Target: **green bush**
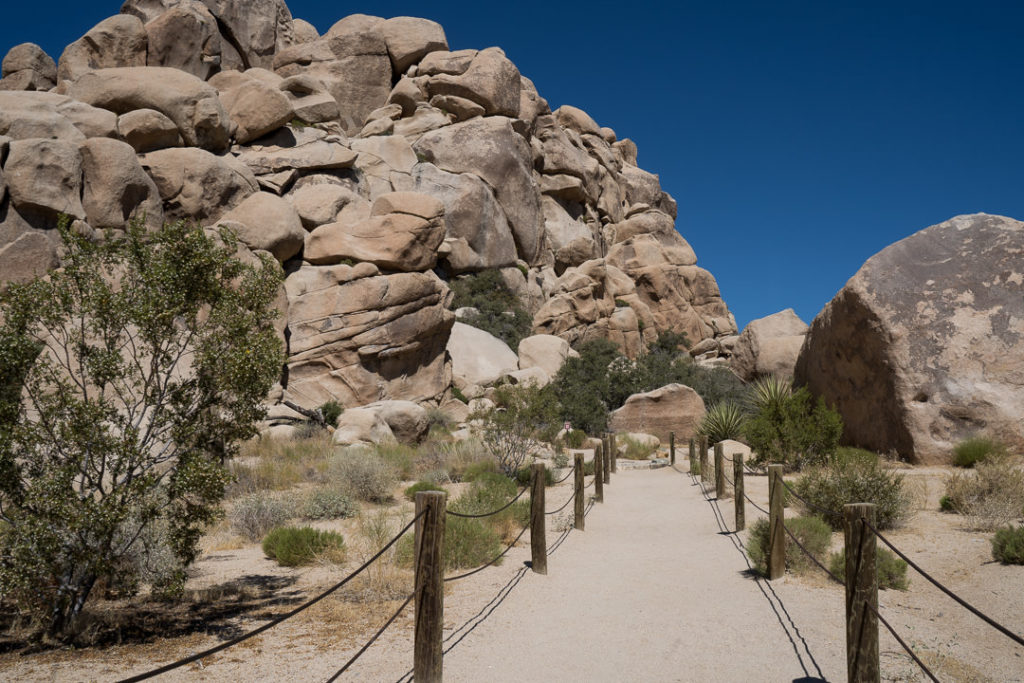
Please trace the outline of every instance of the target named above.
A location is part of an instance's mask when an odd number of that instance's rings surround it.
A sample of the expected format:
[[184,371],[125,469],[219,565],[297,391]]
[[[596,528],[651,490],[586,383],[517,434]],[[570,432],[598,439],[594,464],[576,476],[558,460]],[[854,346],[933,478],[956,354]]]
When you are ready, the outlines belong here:
[[476,309],[477,313],[463,318],[462,322],[483,330],[502,340],[513,349],[517,349],[520,341],[531,333],[532,318],[517,297],[509,288],[498,270],[486,270],[477,273],[463,276],[449,283],[454,295],[452,305],[453,309],[468,307]]
[[[785,520],[786,527],[817,560],[822,561],[828,549],[831,538],[831,529],[824,521],[816,517],[798,517]],[[765,519],[758,519],[751,528],[747,543],[747,552],[756,569],[763,574],[767,574],[767,568],[769,545],[769,522]],[[813,561],[785,534],[786,570],[795,573],[802,573],[814,567]]]
[[956,471],[947,482],[945,492],[951,510],[968,517],[968,525],[980,530],[994,530],[1012,523],[1024,515],[1024,471],[1018,468],[1010,457],[990,455],[988,459],[978,462],[973,471]]
[[469,400],[459,388],[452,386],[452,394],[453,398],[462,402],[463,403],[468,404]]
[[429,481],[420,481],[404,489],[404,497],[410,501],[414,501],[417,493],[423,491],[445,491],[444,487]]
[[746,422],[744,430],[747,442],[755,452],[754,464],[766,462],[781,463],[798,470],[810,465],[824,464],[835,451],[842,433],[842,420],[838,413],[827,406],[821,397],[815,402],[806,387],[788,394],[784,392],[763,401],[755,400],[755,414]]
[[[530,467],[523,467],[516,471],[516,483],[520,486],[530,486],[532,479],[532,471]],[[548,467],[545,467],[544,473],[545,486],[552,486],[554,482],[554,474],[552,469]]]
[[1006,454],[1006,448],[1004,444],[986,438],[974,437],[961,442],[954,448],[954,465],[963,468],[972,468],[978,463],[984,461],[991,456],[1001,456]]
[[564,437],[565,444],[568,448],[575,449],[581,448],[587,437],[586,432],[580,429],[571,429]]
[[952,499],[947,495],[942,495],[939,502],[940,511],[945,512],[956,512],[954,504]]
[[450,570],[455,569],[478,567],[492,560],[501,550],[501,540],[494,528],[484,520],[453,517],[449,516],[446,522],[445,542],[443,551],[445,568]]
[[227,517],[234,532],[254,542],[260,539],[272,529],[283,524],[292,517],[294,511],[290,505],[281,497],[262,492],[257,492],[242,497],[235,501]]
[[491,459],[487,459],[471,463],[464,470],[460,480],[466,482],[472,482],[491,474],[500,474],[495,460]]
[[482,443],[495,459],[501,471],[509,476],[515,476],[516,471],[526,463],[535,452],[537,441],[551,442],[555,440],[561,424],[558,401],[551,387],[540,388],[533,385],[504,385],[494,391],[494,408],[474,412],[470,417],[481,422],[479,434]]
[[1008,564],[1024,565],[1024,526],[1018,526],[1017,528],[1007,527],[998,530],[992,540],[992,550],[993,558],[1001,563]]
[[339,519],[353,517],[358,511],[358,507],[346,493],[338,488],[328,487],[321,487],[310,492],[304,502],[301,512],[302,519],[310,520]]
[[305,527],[278,527],[270,531],[263,540],[262,549],[267,557],[275,560],[282,566],[293,567],[309,564],[321,558],[337,562],[343,561],[345,549],[344,538],[336,532],[319,530],[307,526]]
[[836,530],[843,528],[843,509],[845,505],[856,503],[872,503],[876,505],[876,523],[879,529],[888,529],[897,526],[911,515],[913,499],[906,487],[903,475],[875,459],[847,456],[825,466],[811,468],[792,485],[795,492],[814,507],[814,514],[821,514],[831,527]]
[[617,439],[617,446],[619,450],[619,457],[630,460],[647,460],[657,452],[657,448],[654,446],[625,435]]
[[336,426],[339,418],[344,410],[340,403],[335,400],[330,400],[321,405],[318,410],[326,423],[332,426]]
[[328,467],[328,478],[334,485],[339,487],[358,500],[374,503],[388,502],[392,499],[394,489],[398,482],[398,474],[393,466],[386,462],[377,454],[356,449],[350,449],[331,458]]
[[737,440],[743,437],[743,428],[746,417],[743,410],[738,404],[726,401],[713,404],[702,419],[697,431],[698,435],[707,436],[710,443],[714,444],[725,440]]
[[[908,564],[886,548],[878,547],[876,551],[876,570],[879,589],[893,589],[904,591],[908,589],[909,583],[907,576]],[[829,569],[841,582],[845,582],[846,557],[844,549],[830,555],[829,564]]]

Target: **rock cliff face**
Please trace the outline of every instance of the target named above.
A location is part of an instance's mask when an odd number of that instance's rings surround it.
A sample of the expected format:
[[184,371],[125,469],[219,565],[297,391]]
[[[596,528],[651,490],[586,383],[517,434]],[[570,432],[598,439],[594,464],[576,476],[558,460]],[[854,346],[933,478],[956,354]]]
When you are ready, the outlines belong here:
[[332,397],[351,407],[386,399],[442,401],[452,382],[451,362],[446,349],[454,319],[447,280],[465,273],[497,268],[534,315],[534,331],[575,341],[606,336],[634,355],[661,330],[685,331],[693,343],[736,335],[736,327],[711,274],[697,266],[695,253],[675,228],[676,202],[661,189],[658,177],[637,167],[637,147],[574,106],[554,111],[499,48],[450,50],[442,26],[424,19],[348,15],[321,35],[309,23],[294,19],[282,0],[126,0],[120,13],[90,29],[55,61],[31,43],[13,47],[3,60],[0,102],[0,281],[23,281],[59,264],[60,245],[53,229],[62,213],[83,233],[122,229],[135,213],[157,227],[163,220],[190,219],[207,227],[230,226],[249,249],[267,251],[279,260],[287,276],[281,296],[289,358],[279,397],[312,407]]
[[850,443],[882,452],[894,451],[913,462],[947,463],[956,442],[976,434],[988,434],[1018,449],[1024,448],[1024,263],[1024,223],[1004,217],[981,214],[959,217],[925,229],[873,255],[813,321],[796,366],[796,379],[838,409],[845,422],[845,437]]

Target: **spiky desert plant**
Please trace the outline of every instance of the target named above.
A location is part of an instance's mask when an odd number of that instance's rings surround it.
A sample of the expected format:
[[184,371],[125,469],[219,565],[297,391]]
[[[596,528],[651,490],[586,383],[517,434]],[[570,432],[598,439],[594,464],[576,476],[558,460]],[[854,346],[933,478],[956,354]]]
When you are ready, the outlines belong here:
[[710,444],[729,439],[737,439],[741,437],[744,423],[746,417],[742,409],[735,403],[724,401],[713,405],[703,418],[698,428],[698,434],[708,437]]
[[774,375],[765,375],[754,382],[750,396],[752,412],[758,412],[768,406],[778,406],[792,395],[792,387],[791,383]]

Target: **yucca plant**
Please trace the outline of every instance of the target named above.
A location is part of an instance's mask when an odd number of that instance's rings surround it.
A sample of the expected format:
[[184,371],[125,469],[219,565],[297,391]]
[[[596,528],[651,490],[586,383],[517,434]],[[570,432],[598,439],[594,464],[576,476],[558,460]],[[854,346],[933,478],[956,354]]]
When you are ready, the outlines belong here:
[[729,439],[737,439],[741,437],[744,424],[746,417],[741,407],[732,402],[724,401],[713,405],[703,418],[698,428],[699,435],[708,437],[710,444]]
[[791,396],[793,392],[791,383],[774,375],[767,375],[755,380],[750,395],[751,407],[753,412],[759,412],[764,408],[770,406],[778,406]]

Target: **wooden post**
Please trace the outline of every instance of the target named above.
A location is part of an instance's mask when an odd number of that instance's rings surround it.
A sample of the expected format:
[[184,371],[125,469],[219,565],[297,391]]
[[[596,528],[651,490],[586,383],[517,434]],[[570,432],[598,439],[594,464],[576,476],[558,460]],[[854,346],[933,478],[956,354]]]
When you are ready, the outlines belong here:
[[414,674],[415,680],[422,682],[442,683],[443,655],[442,649],[443,627],[443,552],[446,512],[446,492],[417,492],[415,500],[416,514],[426,511],[417,521],[415,528],[415,547],[416,553],[415,578]]
[[709,481],[710,479],[708,451],[708,436],[701,436],[699,445],[700,451],[700,473],[701,481]]
[[612,474],[617,472],[617,457],[618,453],[616,432],[612,431],[609,435],[611,470]]
[[675,442],[675,435],[674,431],[670,433],[670,463],[673,467],[676,463]]
[[611,432],[606,432],[604,436],[604,444],[602,464],[603,482],[605,485],[610,484],[610,480],[612,461],[611,457],[612,451]]
[[545,465],[541,463],[534,463],[531,467],[532,471],[531,484],[531,514],[530,518],[531,530],[531,567],[534,572],[540,574],[547,574],[547,552],[545,526]]
[[735,527],[736,531],[741,531],[745,529],[744,468],[743,465],[744,459],[742,453],[736,453],[733,457],[734,489],[735,523]]
[[716,498],[720,499],[725,497],[726,493],[726,486],[724,466],[724,455],[722,443],[715,443],[714,448],[715,484]]
[[603,443],[598,443],[595,449],[594,460],[594,472],[595,500],[600,503],[604,503],[603,488],[603,480],[604,476],[603,467]]
[[783,501],[784,491],[782,482],[783,470],[783,465],[768,465],[769,481],[769,554],[768,561],[769,579],[774,580],[783,576],[785,572],[785,551],[786,543],[784,525],[784,508]]
[[694,472],[696,463],[697,462],[696,455],[696,444],[695,440],[692,436],[689,441],[689,470],[691,474]]
[[878,587],[876,571],[876,536],[864,523],[864,519],[875,525],[875,504],[849,504],[844,506],[844,532],[846,563],[845,568],[847,667],[849,683],[877,683],[880,679],[878,624],[877,616],[869,607],[878,608]]
[[574,456],[574,528],[583,532],[585,523],[584,504],[584,462],[582,453],[576,453]]

